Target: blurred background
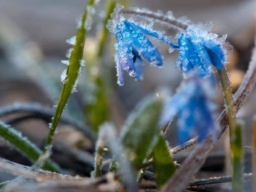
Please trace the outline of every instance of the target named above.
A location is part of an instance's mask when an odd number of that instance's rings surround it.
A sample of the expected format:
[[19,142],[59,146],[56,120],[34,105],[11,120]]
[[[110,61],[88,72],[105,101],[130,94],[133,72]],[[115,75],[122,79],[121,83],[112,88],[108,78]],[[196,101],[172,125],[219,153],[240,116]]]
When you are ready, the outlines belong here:
[[[38,102],[50,108],[56,103],[61,86],[60,75],[66,67],[59,62],[64,59],[67,51],[70,47],[65,41],[76,33],[77,22],[85,7],[86,1],[78,0],[74,1],[64,0],[24,0],[20,1],[14,0],[0,0],[0,90],[1,94],[0,105],[3,106],[18,101]],[[123,1],[119,0],[120,4],[124,3],[128,8],[133,7],[147,8],[153,11],[163,10],[163,12],[172,11],[175,17],[185,16],[194,22],[208,23],[210,20],[213,24],[213,31],[221,35],[228,34],[227,47],[229,51],[229,58],[227,66],[234,91],[238,88],[249,63],[253,45],[253,40],[255,32],[256,17],[255,0],[163,0],[153,1],[143,0]],[[113,105],[110,117],[120,129],[127,114],[134,108],[136,104],[148,94],[156,92],[163,87],[167,87],[173,94],[181,79],[181,75],[176,66],[176,55],[168,53],[168,47],[160,46],[161,53],[165,56],[165,66],[160,69],[144,66],[144,81],[136,82],[131,78],[125,75],[125,87],[114,86],[110,101]],[[48,125],[37,120],[30,120],[14,126],[19,129],[34,142],[40,146],[44,141]],[[245,145],[250,150],[252,118],[256,110],[256,92],[254,92],[246,104],[239,113],[238,117],[245,121],[246,128]],[[98,5],[92,29],[89,33],[87,43],[85,48],[87,52],[93,51],[95,36],[102,19],[103,9],[105,1],[101,0]],[[113,43],[110,37],[105,63],[102,61],[102,68],[113,69],[114,65],[112,47]],[[25,159],[17,159],[15,152],[6,150],[6,144],[2,142],[0,155],[19,162],[28,163]],[[72,95],[75,105],[83,111],[84,94],[83,88],[78,88],[78,92]],[[171,130],[170,141],[173,147],[176,143],[175,130]],[[216,147],[215,152],[223,158],[223,146]],[[69,126],[59,137],[70,137]],[[15,116],[11,115],[3,118],[8,122]],[[218,100],[221,108],[222,104],[221,94]],[[75,141],[70,141],[70,146],[76,142],[77,136]],[[83,118],[80,113],[75,118]],[[117,81],[113,75],[113,82]],[[81,84],[85,82],[83,76]],[[162,29],[167,30],[164,25]],[[68,103],[72,107],[73,103]]]

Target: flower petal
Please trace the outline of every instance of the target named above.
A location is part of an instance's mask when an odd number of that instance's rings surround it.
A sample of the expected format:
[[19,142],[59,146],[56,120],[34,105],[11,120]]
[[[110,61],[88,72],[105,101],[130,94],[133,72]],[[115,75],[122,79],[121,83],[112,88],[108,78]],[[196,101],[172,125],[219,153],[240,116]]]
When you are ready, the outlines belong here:
[[161,55],[154,45],[147,39],[145,35],[144,35],[139,31],[132,25],[128,21],[124,21],[124,22],[126,26],[130,31],[130,32],[132,35],[132,46],[138,51],[139,55],[141,55],[152,64],[156,65],[157,66],[162,66],[163,64],[162,56]]

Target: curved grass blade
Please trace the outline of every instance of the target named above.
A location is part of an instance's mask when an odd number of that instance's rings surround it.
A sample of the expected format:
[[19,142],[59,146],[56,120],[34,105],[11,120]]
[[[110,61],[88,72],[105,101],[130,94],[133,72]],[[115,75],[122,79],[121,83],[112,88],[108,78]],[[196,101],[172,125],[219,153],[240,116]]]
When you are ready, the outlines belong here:
[[143,162],[152,152],[158,140],[159,134],[160,128],[159,130],[158,124],[162,108],[162,99],[159,97],[154,97],[150,96],[152,97],[147,98],[138,105],[135,110],[128,118],[122,130],[121,135],[120,142],[124,147],[124,149],[131,162],[137,167],[141,166]]
[[157,143],[153,151],[153,165],[155,173],[157,185],[159,189],[168,181],[173,174],[175,172],[176,168],[170,153],[168,148],[168,144],[167,144],[165,139],[163,135],[161,134],[159,134],[159,138]]
[[[8,125],[2,122],[0,122],[0,136],[10,143],[13,146],[20,152],[25,156],[32,161],[36,161],[39,157],[41,153],[41,150],[27,139],[28,138],[23,137],[21,133]],[[49,160],[47,160],[44,167],[45,169],[56,172],[61,172],[59,166]]]
[[73,44],[74,43],[73,49],[72,49],[67,70],[63,73],[62,79],[64,84],[61,91],[59,99],[50,129],[45,145],[44,153],[51,144],[55,131],[61,115],[65,106],[70,95],[74,90],[76,86],[78,77],[82,63],[83,55],[83,48],[86,34],[88,26],[90,15],[93,9],[94,5],[94,0],[89,0],[86,8],[83,15],[75,38],[73,39],[72,37],[72,43],[70,38],[69,42]]

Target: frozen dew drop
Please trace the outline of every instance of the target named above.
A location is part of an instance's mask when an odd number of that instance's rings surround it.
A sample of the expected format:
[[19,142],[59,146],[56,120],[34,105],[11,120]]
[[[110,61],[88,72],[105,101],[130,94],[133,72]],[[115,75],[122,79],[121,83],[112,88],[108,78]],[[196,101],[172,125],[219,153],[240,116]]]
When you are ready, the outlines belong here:
[[167,18],[172,19],[173,19],[173,12],[172,11],[168,11],[166,14]]
[[227,34],[224,34],[223,36],[219,38],[220,42],[223,43],[225,42],[227,38]]
[[174,51],[175,50],[171,47],[169,47],[168,51],[169,53],[173,53]]
[[84,67],[86,63],[84,59],[81,59],[80,62],[80,66],[83,67]]
[[69,65],[69,60],[61,60],[61,63],[65,65]]
[[66,40],[66,44],[67,43],[71,45],[75,45],[76,43],[76,36],[74,36]]
[[73,86],[72,91],[72,93],[77,92],[78,78]]
[[71,54],[73,49],[71,48],[67,51],[66,56],[68,58],[70,58]]
[[63,83],[64,85],[66,83],[68,79],[67,78],[67,69],[66,69],[62,72],[61,76],[61,80]]

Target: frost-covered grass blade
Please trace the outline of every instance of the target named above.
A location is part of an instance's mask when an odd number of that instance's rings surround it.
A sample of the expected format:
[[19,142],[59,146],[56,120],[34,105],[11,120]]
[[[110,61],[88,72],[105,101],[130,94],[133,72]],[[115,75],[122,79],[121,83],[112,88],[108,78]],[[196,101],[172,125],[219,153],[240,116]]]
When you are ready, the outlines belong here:
[[[18,131],[6,124],[2,122],[0,122],[0,136],[10,143],[13,146],[20,152],[25,156],[32,161],[36,161],[39,157],[41,153],[41,150],[36,146],[32,143],[26,138]],[[51,171],[57,172],[61,172],[60,168],[54,163],[49,160],[47,161],[46,162],[44,168]]]
[[70,54],[69,63],[68,67],[65,73],[64,75],[63,73],[62,79],[64,84],[61,91],[59,99],[50,129],[46,142],[45,146],[45,150],[51,143],[55,131],[61,115],[69,97],[71,93],[75,91],[78,80],[78,76],[80,72],[81,65],[83,65],[83,47],[88,26],[90,15],[94,6],[94,0],[89,0],[89,1],[83,15],[80,23],[79,24],[77,33],[75,38],[71,38],[73,39],[68,41],[73,44],[74,44],[73,48]]

